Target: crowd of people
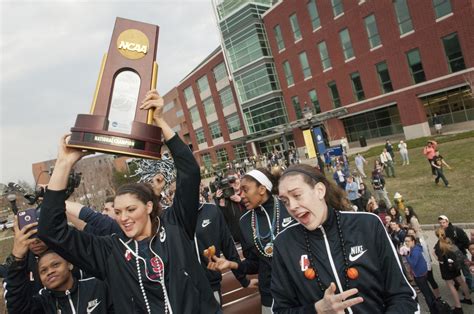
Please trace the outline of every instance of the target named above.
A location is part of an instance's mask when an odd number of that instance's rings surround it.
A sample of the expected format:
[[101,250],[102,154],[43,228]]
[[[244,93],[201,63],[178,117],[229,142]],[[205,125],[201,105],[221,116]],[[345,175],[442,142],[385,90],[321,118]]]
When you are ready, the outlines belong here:
[[[240,165],[229,166],[224,176],[208,187],[201,183],[200,169],[189,148],[163,119],[163,101],[156,91],[149,91],[141,105],[142,110],[154,109],[154,122],[160,128],[172,158],[155,163],[166,163],[163,167],[144,162],[138,165],[137,182],[119,187],[113,198],[107,199],[101,212],[67,200],[68,177],[75,164],[89,153],[67,146],[69,135],[61,137],[55,167],[41,206],[39,220],[22,227],[16,217],[13,249],[5,263],[5,298],[9,313],[222,313],[222,274],[230,270],[244,289],[259,289],[262,313],[420,313],[415,286],[421,291],[431,312],[438,314],[439,290],[431,269],[431,248],[427,247],[415,210],[399,201],[393,208],[385,187],[384,172],[395,177],[393,148],[389,141],[375,166],[370,179],[373,195],[364,182],[366,160],[359,154],[356,158],[356,171],[350,173],[346,156],[334,160],[334,176],[324,175],[324,163],[313,166],[300,163],[295,149],[280,155],[275,152],[257,162],[252,158]],[[439,240],[434,249],[442,275],[455,300],[455,313],[462,313],[460,303],[472,304],[470,293],[474,263],[467,262],[467,249],[474,254],[474,247],[463,230],[450,224],[447,216],[439,216],[440,229],[435,230]],[[433,155],[430,162],[442,180],[442,163]],[[457,299],[456,282],[464,294],[464,299]],[[409,164],[407,152],[402,158],[404,166]],[[241,247],[244,260],[238,255],[237,244]]]

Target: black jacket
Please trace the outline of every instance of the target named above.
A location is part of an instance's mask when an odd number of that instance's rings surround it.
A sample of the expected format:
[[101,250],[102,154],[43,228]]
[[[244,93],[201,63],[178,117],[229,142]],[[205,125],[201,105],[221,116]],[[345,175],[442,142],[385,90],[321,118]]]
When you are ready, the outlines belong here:
[[[215,313],[220,311],[202,267],[197,260],[193,246],[193,241],[198,212],[200,175],[200,170],[188,146],[176,135],[166,143],[173,156],[177,170],[177,187],[172,208],[165,211],[160,218],[161,224],[159,231],[148,242],[146,250],[151,255],[151,250],[164,260],[164,266],[166,293],[163,298],[163,291],[158,279],[149,277],[153,268],[148,267],[146,274],[144,261],[148,263],[152,260],[138,257],[143,285],[151,308],[152,313],[162,312],[164,301],[167,296],[173,313]],[[105,280],[109,285],[116,313],[142,313],[146,311],[144,296],[140,288],[135,251],[138,250],[139,242],[130,239],[126,243],[116,235],[99,237],[68,227],[64,207],[65,191],[54,191],[48,190],[44,198],[38,232],[39,236],[48,246],[56,251],[66,259],[100,279]]]
[[9,313],[16,314],[56,314],[60,312],[64,314],[75,313],[113,313],[113,306],[108,297],[106,284],[103,282],[94,278],[82,279],[74,279],[74,285],[72,289],[64,292],[54,291],[43,288],[38,292],[32,293],[29,284],[29,275],[26,261],[22,262],[16,262],[9,267],[5,289],[5,297]]
[[[236,242],[240,242],[240,232],[239,221],[242,215],[241,204],[233,201],[229,198],[225,198],[225,205],[219,207],[223,214],[227,225],[228,226],[232,236]],[[219,200],[217,200],[215,204],[219,204]]]
[[[229,229],[222,214],[215,204],[205,203],[200,207],[196,229],[196,239],[199,252],[199,258],[204,270],[213,290],[216,291],[220,290],[220,283],[222,279],[222,276],[220,272],[212,271],[207,269],[207,258],[203,256],[203,251],[213,245],[216,247],[216,255],[218,256],[222,253],[229,260],[240,263],[240,258]],[[241,273],[237,270],[232,271],[243,287],[247,287],[249,282],[245,274]]]
[[85,232],[90,233],[96,235],[111,235],[115,233],[121,237],[124,237],[123,231],[121,229],[114,219],[106,215],[104,215],[88,207],[83,206],[79,213],[79,219],[87,223],[84,229]]
[[461,228],[457,226],[453,226],[450,222],[448,226],[445,230],[446,237],[450,238],[454,245],[456,245],[463,254],[466,255],[466,250],[468,249],[470,240],[469,239],[465,231]]
[[[395,249],[379,218],[375,214],[360,212],[340,212],[341,226],[349,267],[356,267],[360,276],[354,280],[349,280],[348,289],[355,288],[359,290],[358,296],[364,297],[364,302],[352,307],[353,313],[419,313],[419,309],[416,299],[416,294],[407,281],[404,275]],[[316,279],[309,280],[304,275],[309,255],[306,246],[303,225],[297,224],[279,234],[276,240],[272,268],[272,278],[271,289],[274,300],[273,313],[315,313],[314,303],[323,298],[324,294],[321,290]],[[334,210],[328,210],[328,220],[319,228],[313,231],[307,231],[308,236],[317,274],[326,288],[332,281],[337,285],[337,293],[344,289],[345,281],[344,259],[337,228],[336,217]]]
[[[243,253],[245,259],[239,266],[239,271],[246,274],[254,274],[258,273],[259,289],[262,305],[269,307],[272,305],[272,297],[270,289],[271,275],[271,258],[266,257],[259,252],[255,245],[254,235],[252,227],[252,211],[254,211],[257,219],[260,235],[268,234],[270,230],[266,214],[262,208],[263,207],[273,222],[274,213],[274,198],[270,197],[262,206],[253,210],[249,210],[241,217],[240,224],[240,228],[242,233],[241,242]],[[279,204],[280,211],[278,224],[279,232],[281,232],[290,225],[295,222],[289,215],[285,207],[282,202],[277,200]],[[271,241],[270,236],[265,239],[261,240],[263,247]],[[273,234],[277,235],[276,227]]]

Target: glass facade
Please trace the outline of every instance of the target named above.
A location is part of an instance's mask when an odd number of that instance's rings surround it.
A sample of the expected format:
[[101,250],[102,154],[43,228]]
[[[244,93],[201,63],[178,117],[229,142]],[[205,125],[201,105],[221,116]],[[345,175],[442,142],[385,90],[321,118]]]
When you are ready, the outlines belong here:
[[318,10],[316,5],[316,1],[314,0],[310,0],[307,5],[308,12],[311,19],[312,26],[313,30],[317,29],[317,28],[321,27],[321,24]]
[[311,69],[308,60],[306,52],[303,52],[299,54],[299,58],[304,78],[306,79],[312,76]]
[[212,167],[212,159],[210,153],[203,153],[205,154],[201,154],[201,156],[202,164],[208,169]]
[[287,84],[287,86],[290,86],[294,84],[294,80],[292,72],[291,67],[288,61],[286,61],[283,63],[283,67]]
[[316,90],[312,89],[314,90],[310,90],[308,94],[311,102],[313,106],[313,113],[317,113],[315,114],[321,113],[320,104],[318,99]]
[[337,108],[341,106],[340,96],[338,91],[337,86],[335,81],[332,81],[328,83],[328,86],[334,109],[335,108]]
[[198,145],[199,144],[204,143],[206,142],[204,130],[201,128],[197,130],[196,129],[195,133]]
[[246,144],[237,144],[239,145],[234,145],[233,147],[235,158],[238,162],[242,162],[247,156],[247,149]]
[[296,119],[302,119],[303,117],[302,111],[299,100],[297,96],[295,96],[291,98],[292,105],[296,115]]
[[466,68],[462,52],[457,33],[454,33],[449,35],[442,38],[443,43],[446,56],[450,72],[456,72],[462,70]]
[[275,41],[276,39],[277,46],[279,51],[283,50],[285,47],[285,46],[283,38],[281,31],[281,29],[279,25],[278,25],[274,27]]
[[435,13],[435,15],[437,19],[449,14],[452,13],[452,9],[451,5],[450,0],[432,0]]
[[200,117],[199,112],[197,106],[193,106],[193,107],[189,109],[192,122],[194,123],[200,121]]
[[323,70],[327,70],[327,69],[331,68],[331,63],[328,51],[327,46],[325,41],[323,41],[318,44],[318,47],[319,53],[321,60],[321,62]]
[[413,30],[413,27],[411,18],[407,2],[407,0],[394,0],[393,3],[396,15],[399,28],[400,34],[401,35],[405,34]]
[[302,37],[298,21],[296,14],[292,14],[290,17],[290,22],[293,33],[293,37],[295,41],[297,41],[301,39]]
[[354,57],[354,53],[348,29],[347,28],[339,32],[339,35],[342,48],[345,60],[346,60],[350,59]]
[[358,141],[360,136],[364,136],[366,139],[389,136],[395,134],[403,133],[403,127],[401,123],[399,113],[396,105],[390,107],[378,109],[373,111],[360,114],[343,119],[342,120],[348,141],[353,142]]
[[276,71],[273,64],[263,63],[241,74],[235,74],[234,76],[240,103],[243,104],[266,93],[270,92],[279,88],[278,80],[277,76]]
[[197,80],[198,90],[199,88],[200,93],[202,93],[208,90],[209,89],[209,85],[208,80],[206,75]]
[[344,13],[344,10],[342,0],[331,0],[332,9],[333,11],[334,17],[336,17]]
[[381,41],[378,30],[375,17],[372,13],[371,15],[367,16],[364,20],[369,42],[370,48],[374,48],[379,46],[382,44]]
[[218,82],[223,79],[227,77],[227,73],[226,68],[224,63],[220,63],[220,64],[216,66],[213,70],[215,81]]
[[249,132],[254,133],[282,124],[286,124],[287,118],[285,109],[280,105],[283,103],[283,99],[280,97],[267,100],[260,103],[243,109],[244,116],[246,120]]
[[203,105],[206,116],[210,115],[216,112],[212,97],[209,97],[203,101]]
[[217,159],[219,166],[225,166],[223,165],[229,161],[227,151],[225,148],[221,148],[221,149],[216,150]]
[[209,123],[209,128],[211,135],[212,139],[216,139],[220,137],[222,137],[221,128],[220,130],[219,122],[217,121],[210,124]]
[[381,84],[381,88],[383,93],[387,93],[393,91],[393,88],[391,80],[386,62],[385,61],[377,64],[376,67],[380,84]]
[[354,96],[357,102],[365,99],[365,95],[362,84],[359,72],[355,72],[350,75],[352,86]]
[[418,49],[413,49],[406,54],[412,78],[415,84],[425,81],[426,81],[426,79],[423,67],[421,60],[421,57]]
[[233,133],[242,130],[242,129],[239,118],[237,113],[235,113],[225,118],[226,120],[226,122],[229,133]]
[[228,106],[234,104],[234,101],[232,91],[230,86],[229,86],[224,89],[222,89],[219,93],[219,97],[223,108]]

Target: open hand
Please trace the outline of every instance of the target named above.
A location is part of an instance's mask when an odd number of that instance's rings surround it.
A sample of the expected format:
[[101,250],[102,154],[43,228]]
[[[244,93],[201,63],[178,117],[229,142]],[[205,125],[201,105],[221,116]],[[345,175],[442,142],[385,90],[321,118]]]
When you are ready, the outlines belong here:
[[211,270],[216,271],[223,273],[228,271],[232,268],[233,264],[234,263],[228,260],[224,257],[219,257],[215,255],[211,257],[213,258],[209,262],[207,268]]
[[358,290],[354,288],[343,292],[339,294],[335,294],[336,289],[336,285],[333,283],[331,283],[324,293],[324,298],[315,303],[315,308],[317,313],[328,313],[345,314],[344,310],[359,303],[363,302],[363,297],[358,297],[347,300],[346,299],[358,293]]

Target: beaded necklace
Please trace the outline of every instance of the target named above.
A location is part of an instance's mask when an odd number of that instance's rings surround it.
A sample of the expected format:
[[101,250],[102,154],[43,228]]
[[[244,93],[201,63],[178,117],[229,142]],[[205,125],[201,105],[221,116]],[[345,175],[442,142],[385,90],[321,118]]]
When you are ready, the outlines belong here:
[[[260,235],[258,224],[258,219],[255,213],[255,210],[252,210],[251,223],[253,234],[253,238],[254,244],[257,249],[259,253],[265,257],[270,258],[273,256],[273,242],[276,236],[280,231],[279,224],[280,208],[278,199],[275,197],[273,197],[274,203],[274,213],[273,222],[270,222],[270,219],[265,209],[261,206],[267,218],[269,226],[269,234],[264,236]],[[270,242],[264,246],[261,240],[270,237]],[[276,234],[273,232],[276,228]]]
[[[335,209],[336,223],[339,237],[344,259],[345,286],[344,290],[348,290],[349,279],[355,280],[358,276],[358,270],[354,267],[348,267],[349,264],[346,252],[345,246],[345,242],[343,237],[340,219],[340,213]],[[322,282],[316,270],[313,254],[311,250],[307,228],[303,228],[306,247],[311,267],[305,271],[305,277],[311,280],[315,278],[321,291],[324,293],[327,288]]]

